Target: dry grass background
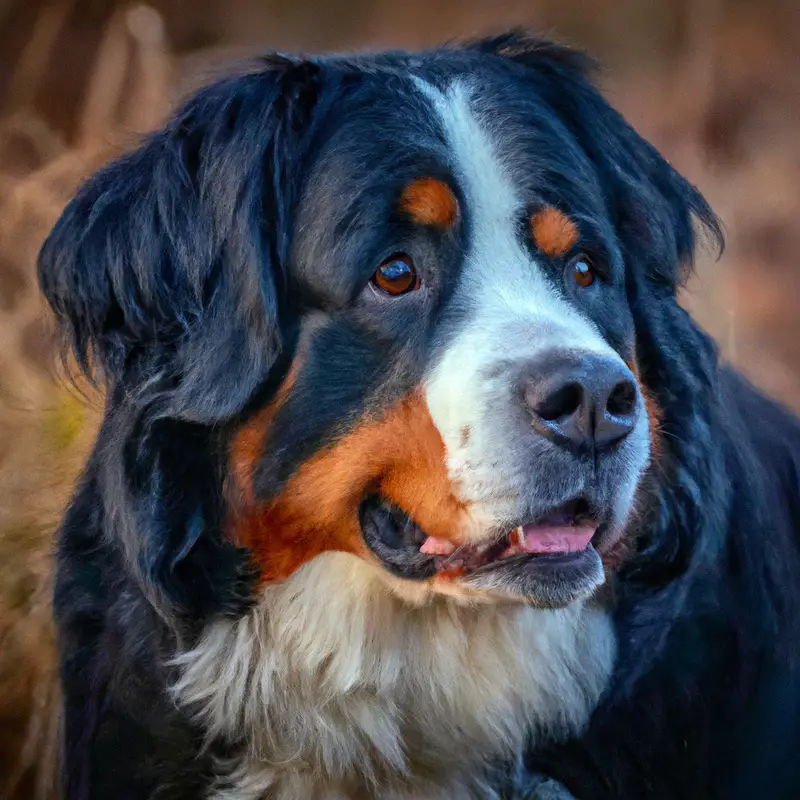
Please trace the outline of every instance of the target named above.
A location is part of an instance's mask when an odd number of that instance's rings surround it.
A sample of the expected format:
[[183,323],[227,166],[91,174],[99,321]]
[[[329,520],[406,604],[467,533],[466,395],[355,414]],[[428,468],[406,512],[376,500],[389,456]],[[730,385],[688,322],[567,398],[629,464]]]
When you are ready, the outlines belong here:
[[800,409],[800,274],[797,263],[800,244],[800,50],[795,32],[800,30],[800,12],[791,0],[750,3],[739,0],[559,0],[389,2],[250,0],[164,0],[153,7],[129,6],[110,0],[0,0],[0,275],[0,798],[50,798],[59,718],[49,606],[51,536],[96,429],[102,400],[88,391],[85,396],[57,378],[49,322],[35,284],[35,257],[41,242],[80,180],[161,120],[174,100],[226,62],[262,48],[306,50],[421,45],[513,24],[527,24],[590,47],[613,67],[601,79],[612,100],[705,192],[726,223],[729,247],[721,263],[703,261],[682,300],[720,342],[724,355],[780,400]]

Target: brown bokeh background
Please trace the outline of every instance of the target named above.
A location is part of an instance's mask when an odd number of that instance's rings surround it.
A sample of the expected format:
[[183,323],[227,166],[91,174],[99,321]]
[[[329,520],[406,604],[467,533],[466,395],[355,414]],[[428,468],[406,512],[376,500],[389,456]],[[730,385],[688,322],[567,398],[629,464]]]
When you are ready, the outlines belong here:
[[44,236],[82,177],[136,141],[137,135],[159,124],[176,100],[232,63],[266,50],[309,51],[421,46],[521,24],[589,50],[606,66],[599,79],[613,102],[705,193],[724,221],[729,245],[720,263],[704,257],[681,299],[719,342],[724,356],[775,397],[800,410],[800,270],[800,4],[792,0],[410,0],[404,3],[358,0],[166,0],[140,5],[104,0],[0,0],[0,798],[51,798],[59,712],[48,605],[51,536],[94,432],[102,399],[55,380],[52,337],[35,282],[35,256]]

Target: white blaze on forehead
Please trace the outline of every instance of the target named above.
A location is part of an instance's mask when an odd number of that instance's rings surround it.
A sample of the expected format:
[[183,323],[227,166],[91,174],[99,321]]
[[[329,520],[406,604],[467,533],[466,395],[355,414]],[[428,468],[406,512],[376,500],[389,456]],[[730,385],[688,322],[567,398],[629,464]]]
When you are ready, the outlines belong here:
[[[515,185],[511,167],[500,155],[498,145],[505,136],[513,150],[513,136],[502,118],[483,113],[472,99],[468,84],[457,81],[444,92],[420,81],[420,89],[428,96],[441,123],[452,157],[451,167],[466,197],[471,227],[471,234],[462,275],[462,291],[467,291],[474,305],[492,313],[496,311],[554,322],[602,345],[602,340],[593,324],[562,299],[548,282],[521,240],[519,230],[526,213],[524,202]],[[604,345],[603,353],[611,349]]]
[[[419,80],[419,89],[429,99],[440,121],[448,147],[455,178],[464,193],[471,233],[454,301],[471,311],[439,357],[425,384],[427,402],[432,417],[445,442],[451,476],[461,482],[467,496],[475,497],[491,476],[481,476],[477,463],[497,462],[497,426],[485,423],[492,413],[507,414],[510,372],[492,369],[504,363],[520,365],[550,348],[568,348],[620,358],[602,337],[594,324],[560,296],[533,258],[519,230],[529,211],[515,183],[513,165],[503,158],[499,144],[505,141],[507,151],[513,152],[513,129],[501,117],[481,111],[467,83],[456,81],[444,92]],[[463,443],[469,430],[469,447]]]

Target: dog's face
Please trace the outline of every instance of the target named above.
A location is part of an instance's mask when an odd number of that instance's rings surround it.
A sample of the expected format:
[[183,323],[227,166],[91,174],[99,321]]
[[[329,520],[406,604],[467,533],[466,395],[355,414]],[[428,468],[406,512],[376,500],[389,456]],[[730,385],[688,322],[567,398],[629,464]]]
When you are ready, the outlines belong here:
[[[357,61],[273,62],[265,72],[210,89],[132,160],[118,164],[80,195],[43,253],[42,276],[46,294],[71,327],[80,358],[90,346],[105,368],[121,408],[139,396],[138,416],[158,405],[158,419],[179,419],[208,444],[224,474],[216,509],[181,513],[191,532],[169,536],[182,562],[202,538],[211,517],[225,546],[243,547],[262,581],[282,581],[325,550],[345,551],[374,564],[400,593],[413,586],[469,598],[522,600],[545,607],[559,607],[591,593],[604,581],[603,557],[624,533],[650,458],[657,414],[640,362],[635,310],[645,294],[672,305],[679,260],[691,255],[691,211],[708,211],[695,193],[611,111],[581,77],[569,53],[528,40],[504,39],[470,48],[413,57],[390,55]],[[99,291],[68,283],[74,261],[108,261]],[[67,237],[88,239],[75,220],[103,243],[68,262],[62,257]],[[102,230],[96,221],[114,200],[120,206]],[[156,472],[165,469],[163,456],[148,462]],[[156,384],[158,400],[141,389]]]
[[255,552],[265,575],[278,581],[324,550],[343,549],[378,563],[393,574],[451,591],[523,597],[540,604],[563,604],[596,588],[604,577],[599,555],[623,529],[649,449],[648,420],[635,378],[633,324],[626,297],[624,267],[598,179],[586,155],[522,78],[476,63],[470,71],[453,70],[434,80],[410,74],[392,86],[382,74],[368,82],[358,103],[345,101],[332,113],[305,180],[293,227],[289,277],[300,337],[279,395],[234,437],[233,467],[249,500],[232,527],[234,537]]

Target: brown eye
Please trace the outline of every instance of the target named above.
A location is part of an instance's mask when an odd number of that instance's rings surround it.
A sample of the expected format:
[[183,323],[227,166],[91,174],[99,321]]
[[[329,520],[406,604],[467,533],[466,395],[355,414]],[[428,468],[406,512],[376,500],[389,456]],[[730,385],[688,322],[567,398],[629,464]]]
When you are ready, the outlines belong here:
[[580,288],[587,288],[594,283],[596,276],[596,271],[591,261],[584,255],[578,255],[571,263],[570,270],[573,278]]
[[384,261],[378,268],[372,277],[371,281],[373,285],[388,295],[395,296],[418,290],[422,284],[410,257],[405,254],[396,254]]

